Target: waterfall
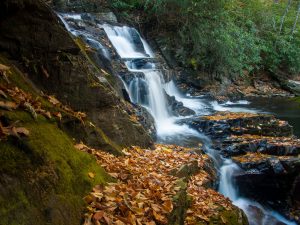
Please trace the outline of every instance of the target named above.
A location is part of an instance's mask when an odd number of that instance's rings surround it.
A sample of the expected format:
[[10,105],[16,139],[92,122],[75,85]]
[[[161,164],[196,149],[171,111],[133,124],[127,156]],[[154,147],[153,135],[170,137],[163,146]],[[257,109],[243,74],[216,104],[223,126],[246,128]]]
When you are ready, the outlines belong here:
[[[199,97],[192,97],[181,94],[173,81],[166,82],[161,72],[151,60],[155,55],[147,43],[140,35],[136,29],[125,26],[114,26],[106,24],[99,24],[96,26],[103,28],[112,44],[132,75],[130,79],[122,81],[131,101],[142,106],[147,109],[154,118],[158,136],[158,140],[167,143],[183,145],[189,143],[195,146],[201,141],[204,145],[205,150],[210,157],[214,160],[216,166],[220,172],[220,179],[219,192],[231,199],[233,203],[245,211],[251,225],[263,225],[274,224],[274,217],[278,221],[290,225],[295,225],[273,211],[266,208],[256,202],[240,197],[234,182],[234,177],[240,170],[238,166],[230,160],[224,160],[217,151],[211,148],[211,140],[207,137],[197,131],[190,128],[186,125],[177,123],[179,118],[173,116],[168,107],[167,95],[174,96],[176,100],[182,102],[184,106],[194,110],[199,115],[208,114],[212,109],[222,111],[228,110],[233,111],[248,111],[240,107],[249,103],[247,101],[229,102],[222,104],[215,102],[205,102]],[[87,29],[80,29],[73,25],[73,21],[83,22],[80,14],[58,14],[66,28],[72,35],[83,37],[86,43],[100,52],[108,59],[110,58],[109,52],[105,48],[98,40],[97,35]],[[253,210],[254,206],[262,212],[262,218],[256,218],[257,216]],[[231,107],[237,105],[238,107]]]
[[[234,176],[241,170],[231,159],[225,160],[223,165],[220,169],[220,177],[219,192],[233,201],[233,204],[240,208],[244,211],[247,216],[250,225],[264,225],[277,224],[296,225],[296,223],[289,221],[279,214],[270,209],[267,208],[258,203],[248,199],[240,197],[238,192],[234,180]],[[260,216],[257,215],[260,210]]]
[[[120,27],[118,26],[112,26],[105,24],[101,26],[105,31],[114,47],[121,58],[148,58],[153,56],[153,54],[149,46],[144,43],[146,43],[140,36],[136,29],[125,26]],[[139,44],[139,47],[136,45]]]
[[151,109],[153,117],[154,117],[157,124],[159,124],[170,117],[167,107],[166,99],[163,87],[163,83],[162,81],[163,79],[160,73],[156,71],[144,71],[145,79],[146,80],[148,85],[149,85],[149,97],[148,95],[149,101],[149,108]]
[[240,170],[239,167],[230,160],[225,160],[223,165],[220,169],[220,179],[219,192],[223,194],[225,196],[229,198],[233,201],[237,200],[238,198],[237,190],[236,190],[233,179],[234,178],[234,174]]

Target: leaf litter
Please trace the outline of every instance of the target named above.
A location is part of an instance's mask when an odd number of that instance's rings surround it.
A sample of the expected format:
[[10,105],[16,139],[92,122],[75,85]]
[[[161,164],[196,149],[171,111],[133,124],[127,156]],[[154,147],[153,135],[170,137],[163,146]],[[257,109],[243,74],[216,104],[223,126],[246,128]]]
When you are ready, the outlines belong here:
[[174,175],[174,171],[178,171],[184,165],[190,165],[196,162],[199,170],[196,174],[186,177],[188,184],[186,192],[192,197],[192,203],[188,211],[185,224],[195,224],[200,221],[208,221],[210,217],[218,214],[220,207],[230,211],[233,207],[229,199],[211,189],[206,188],[206,183],[211,180],[210,176],[203,168],[209,157],[204,154],[197,154],[191,149],[181,147],[172,145],[155,145],[155,150],[149,150],[134,146],[123,150],[124,156],[118,157],[111,154],[87,147],[87,146],[81,143],[74,146],[75,148],[93,155],[96,157],[97,161],[110,175],[116,179],[116,183],[110,183],[106,186],[98,186],[94,187],[92,192],[84,198],[88,205],[86,209],[84,225],[113,224],[144,224],[148,225],[161,224],[168,224],[168,220],[175,207],[174,198],[181,189],[176,182],[180,179]]

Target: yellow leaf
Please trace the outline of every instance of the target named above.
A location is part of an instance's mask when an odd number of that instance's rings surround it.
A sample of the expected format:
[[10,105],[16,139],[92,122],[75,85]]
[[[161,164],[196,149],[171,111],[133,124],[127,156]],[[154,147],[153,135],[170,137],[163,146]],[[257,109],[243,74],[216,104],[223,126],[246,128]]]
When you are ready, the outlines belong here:
[[95,178],[95,174],[91,172],[90,173],[89,171],[88,176],[93,179]]

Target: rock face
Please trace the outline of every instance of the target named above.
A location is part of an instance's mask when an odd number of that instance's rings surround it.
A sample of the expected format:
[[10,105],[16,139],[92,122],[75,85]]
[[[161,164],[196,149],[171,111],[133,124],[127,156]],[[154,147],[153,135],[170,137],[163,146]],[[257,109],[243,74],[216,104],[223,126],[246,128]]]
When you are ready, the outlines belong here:
[[[0,107],[0,215],[0,225],[20,224],[29,225],[36,224],[45,225],[49,224],[66,225],[80,225],[81,210],[84,205],[82,198],[95,184],[103,184],[113,180],[96,162],[93,158],[86,154],[83,154],[74,148],[74,141],[61,128],[66,120],[73,123],[81,124],[81,131],[91,129],[87,120],[84,126],[75,117],[71,109],[68,114],[64,105],[65,110],[61,110],[61,104],[56,100],[52,102],[34,86],[23,73],[19,70],[4,56],[0,54],[0,66],[6,65],[9,69],[9,78],[5,79],[0,71],[0,88],[1,94],[0,99],[1,103],[8,101],[19,106],[11,109]],[[27,135],[11,135],[6,129],[14,124],[27,130]],[[20,100],[27,103],[28,108],[22,107]],[[88,175],[89,171],[93,173],[93,180]],[[47,115],[42,113],[48,111]]]
[[[132,122],[126,110],[121,98],[113,88],[109,81],[117,78],[104,72],[92,63],[88,57],[83,44],[79,42],[76,44],[68,33],[60,23],[58,18],[43,2],[28,0],[11,1],[5,0],[0,3],[1,22],[0,35],[0,51],[5,52],[15,59],[17,59],[27,69],[29,78],[39,87],[44,91],[54,94],[63,102],[71,105],[76,110],[81,111],[85,111],[94,124],[98,127],[114,142],[118,145],[125,146],[133,145],[150,146],[152,141],[150,137],[140,124]],[[83,135],[88,143],[93,146],[106,147],[110,145],[106,143],[103,137],[89,139],[89,136]]]

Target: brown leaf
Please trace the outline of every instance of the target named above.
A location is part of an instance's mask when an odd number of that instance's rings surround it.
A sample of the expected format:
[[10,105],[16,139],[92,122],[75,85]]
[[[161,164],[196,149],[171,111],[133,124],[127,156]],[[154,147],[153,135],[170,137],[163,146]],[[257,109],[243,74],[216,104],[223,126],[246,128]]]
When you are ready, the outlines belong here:
[[162,206],[163,206],[163,209],[169,213],[173,210],[173,204],[171,200],[168,200],[164,202]]
[[82,143],[78,143],[80,144],[76,144],[74,147],[79,150],[82,150],[88,147]]
[[50,112],[48,111],[42,114],[49,119],[53,118],[52,117]]
[[105,212],[103,211],[98,211],[93,215],[92,219],[95,220],[99,221],[100,220],[103,218]]
[[93,172],[89,172],[88,175],[90,178],[94,179],[95,178],[95,174]]
[[166,217],[165,217],[159,213],[158,213],[154,211],[153,210],[153,215],[156,220],[162,223],[166,223],[167,222]]
[[60,121],[62,118],[62,114],[60,112],[56,112],[52,114],[56,117],[59,118]]
[[17,109],[18,105],[14,102],[8,101],[0,101],[0,108],[8,110],[12,110]]
[[10,70],[10,67],[6,66],[7,65],[0,64],[0,73],[2,73]]
[[109,225],[113,224],[112,223],[111,219],[105,214],[103,215],[105,222]]
[[54,105],[59,105],[60,104],[60,100],[59,102],[54,96],[48,96],[48,98],[49,102],[53,104]]
[[27,128],[22,127],[18,127],[16,128],[15,129],[16,133],[19,134],[23,135],[24,136],[29,136],[29,132],[30,134],[29,130],[25,129]]

